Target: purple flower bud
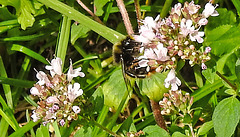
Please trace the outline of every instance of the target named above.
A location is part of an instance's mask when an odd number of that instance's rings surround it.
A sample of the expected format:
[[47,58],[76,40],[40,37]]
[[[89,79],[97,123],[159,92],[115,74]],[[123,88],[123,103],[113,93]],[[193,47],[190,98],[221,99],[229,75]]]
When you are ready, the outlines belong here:
[[65,122],[62,118],[59,122],[60,125],[63,126],[65,125]]
[[205,49],[205,53],[209,53],[211,51],[211,47],[206,47]]

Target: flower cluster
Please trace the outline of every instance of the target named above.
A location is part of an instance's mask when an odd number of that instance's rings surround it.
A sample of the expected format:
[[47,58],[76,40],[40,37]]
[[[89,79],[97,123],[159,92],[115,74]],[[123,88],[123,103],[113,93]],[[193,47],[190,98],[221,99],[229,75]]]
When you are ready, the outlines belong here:
[[37,120],[42,119],[44,125],[50,122],[51,123],[57,121],[63,127],[67,121],[68,122],[72,120],[76,120],[78,118],[77,114],[80,113],[81,108],[80,110],[79,103],[75,100],[83,94],[83,89],[80,89],[80,84],[76,82],[72,85],[72,79],[78,76],[83,77],[86,75],[81,71],[81,67],[77,68],[78,69],[73,69],[72,65],[72,61],[70,59],[70,66],[67,74],[62,73],[62,60],[57,57],[51,61],[45,68],[50,71],[50,75],[46,74],[42,71],[37,72],[36,76],[39,81],[30,89],[30,93],[34,96],[37,96],[40,100],[37,102],[38,106],[32,113],[32,118],[34,122],[39,121]]
[[[175,75],[175,69],[177,65],[177,61],[180,59],[184,60],[188,60],[191,66],[197,64],[201,65],[202,69],[206,69],[207,67],[205,64],[206,61],[210,60],[209,53],[212,49],[210,47],[206,47],[205,51],[201,51],[198,46],[198,44],[203,42],[204,31],[201,31],[202,26],[206,25],[208,22],[207,18],[210,16],[218,16],[218,12],[214,9],[218,6],[216,4],[215,8],[211,3],[207,3],[204,10],[200,13],[199,9],[201,8],[200,5],[195,5],[193,0],[191,3],[185,2],[183,7],[181,3],[177,4],[172,8],[168,17],[164,19],[160,19],[159,15],[155,20],[151,17],[147,17],[143,20],[139,30],[140,35],[134,35],[134,39],[138,42],[142,42],[142,47],[140,53],[141,56],[137,57],[142,61],[138,62],[140,67],[151,68],[151,70],[155,70],[157,72],[163,71],[167,69],[171,69],[170,73],[171,73],[165,81],[165,86],[173,85],[172,90],[176,90],[179,88],[175,86],[181,84]],[[149,69],[145,70],[148,71]]]
[[161,108],[163,108],[163,110],[161,112],[162,115],[177,115],[184,116],[186,114],[190,114],[191,116],[191,109],[190,109],[193,103],[193,97],[190,97],[189,93],[186,93],[184,96],[180,90],[176,91],[171,91],[171,89],[169,93],[164,93],[164,97],[162,101],[159,102]]

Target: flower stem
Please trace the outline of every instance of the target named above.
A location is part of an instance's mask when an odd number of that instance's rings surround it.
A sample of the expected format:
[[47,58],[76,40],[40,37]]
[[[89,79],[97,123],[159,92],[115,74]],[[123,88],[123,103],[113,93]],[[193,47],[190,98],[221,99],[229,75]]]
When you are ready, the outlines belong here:
[[156,122],[158,126],[166,130],[167,132],[167,129],[165,121],[161,113],[161,110],[159,105],[158,102],[154,101],[155,100],[150,100],[151,105],[154,117]]
[[222,79],[230,86],[232,87],[232,89],[236,91],[237,89],[230,81],[225,78],[222,74],[217,71],[216,70],[216,74]]
[[128,35],[132,35],[134,33],[133,30],[129,17],[123,1],[124,0],[116,0],[117,4],[123,19],[124,23],[125,26],[127,31]]

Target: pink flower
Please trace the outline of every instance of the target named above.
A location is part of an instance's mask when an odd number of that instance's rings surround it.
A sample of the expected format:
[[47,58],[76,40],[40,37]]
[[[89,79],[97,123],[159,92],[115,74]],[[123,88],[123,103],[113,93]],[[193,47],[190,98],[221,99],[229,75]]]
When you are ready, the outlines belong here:
[[70,81],[75,77],[81,76],[79,77],[83,77],[86,75],[82,72],[79,71],[81,71],[81,67],[77,68],[78,69],[73,69],[72,65],[72,61],[70,58],[70,64],[69,69],[67,75],[67,80]]
[[63,127],[65,124],[65,122],[62,118],[59,122],[59,124]]
[[192,32],[190,35],[190,40],[193,41],[197,41],[198,43],[202,43],[204,41],[202,37],[204,36],[204,32],[200,32],[197,30],[195,30],[193,34]]
[[46,99],[46,100],[48,104],[50,104],[59,103],[59,99],[58,101],[57,97],[53,96],[51,96]]
[[206,18],[201,18],[203,19],[200,19],[198,23],[200,26],[205,25],[209,22],[208,21]]
[[70,102],[74,102],[74,100],[78,97],[83,94],[83,90],[81,89],[80,88],[80,84],[78,83],[74,83],[74,85],[70,84],[69,86],[68,84],[68,93],[67,94]]
[[75,113],[77,114],[80,113],[81,109],[77,106],[73,106],[72,109],[74,112]]
[[167,77],[164,82],[166,82],[164,84],[166,88],[169,88],[170,84],[171,86],[171,90],[174,91],[178,90],[178,86],[182,85],[181,84],[181,81],[177,78],[175,74],[175,70],[173,69],[171,69],[167,76]]
[[209,53],[211,51],[211,47],[206,47],[205,49],[205,53]]
[[173,6],[175,7],[171,9],[171,14],[172,14],[176,13],[179,17],[181,14],[181,7],[182,7],[181,3],[178,3]]
[[37,72],[36,76],[39,81],[38,80],[37,84],[42,85],[50,83],[50,82],[47,76],[43,71],[38,71],[40,72]]
[[38,95],[42,95],[36,87],[32,87],[30,90],[30,93],[35,96]]
[[189,34],[191,34],[194,30],[194,26],[192,26],[192,20],[186,20],[184,17],[181,21],[180,28],[180,34],[181,34],[185,37]]
[[168,49],[162,46],[164,45],[161,43],[159,43],[156,48],[152,49],[153,48],[145,49],[144,53],[144,57],[147,58],[148,58],[161,61],[165,61],[170,59],[169,55],[168,57],[167,55]]
[[194,14],[198,12],[198,11],[201,7],[199,5],[195,5],[194,2],[195,1],[191,1],[187,7],[187,8],[189,12],[189,14]]
[[207,66],[203,63],[202,62],[201,67],[203,70],[207,69]]
[[58,57],[54,58],[56,59],[52,59],[50,65],[47,65],[45,68],[48,70],[50,70],[50,73],[52,77],[56,74],[61,75],[62,75],[62,60]]
[[156,19],[159,19],[159,15],[155,20],[151,17],[148,16],[144,18],[146,19],[143,20],[144,27],[145,26],[150,29],[156,29]]
[[33,122],[37,122],[40,118],[39,114],[35,112],[35,110],[32,111],[33,115],[32,113],[31,117],[33,120]]
[[215,10],[218,5],[217,5],[214,7],[210,2],[205,5],[205,9],[203,10],[202,14],[204,18],[208,18],[210,16],[217,16],[220,14]]

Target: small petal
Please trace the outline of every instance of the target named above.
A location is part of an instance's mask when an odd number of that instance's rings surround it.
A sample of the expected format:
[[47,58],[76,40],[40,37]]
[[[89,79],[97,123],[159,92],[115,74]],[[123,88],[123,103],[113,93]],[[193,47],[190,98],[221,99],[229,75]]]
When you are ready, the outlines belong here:
[[211,47],[206,47],[205,49],[205,53],[207,53],[211,52]]
[[77,114],[80,113],[81,109],[77,106],[73,106],[72,109],[74,112],[75,113]]
[[52,78],[55,74],[62,75],[62,62],[61,58],[57,57],[54,59],[52,59],[50,65],[47,65],[45,68],[50,71]]
[[203,63],[202,62],[201,67],[203,70],[207,69],[207,66]]
[[74,100],[78,97],[83,94],[83,90],[81,89],[80,88],[80,84],[78,83],[74,83],[73,87],[72,84],[68,85],[68,94],[67,94],[70,101],[70,102],[74,102]]
[[174,91],[178,90],[178,86],[182,85],[181,84],[181,81],[177,78],[175,74],[175,70],[173,69],[171,69],[167,76],[167,77],[164,82],[166,82],[164,84],[167,89],[171,84],[171,90]]
[[32,113],[33,113],[31,116],[31,117],[33,120],[33,122],[37,122],[40,118],[39,114],[35,112],[35,111],[34,109]]
[[219,15],[217,11],[215,10],[218,5],[217,5],[214,7],[211,3],[207,3],[205,6],[205,8],[202,13],[205,18],[208,18],[210,16],[218,16]]
[[81,76],[79,77],[83,77],[86,75],[82,72],[79,71],[81,71],[81,67],[77,68],[78,69],[73,69],[72,65],[72,61],[70,58],[70,64],[69,69],[67,75],[67,80],[70,81],[75,77]]
[[58,101],[57,97],[53,96],[51,96],[46,99],[47,103],[51,104],[58,103],[59,103],[59,99]]
[[59,122],[59,124],[63,127],[65,124],[65,122],[62,118]]
[[37,95],[41,95],[41,93],[39,91],[36,87],[32,87],[30,90],[30,93],[35,96]]

